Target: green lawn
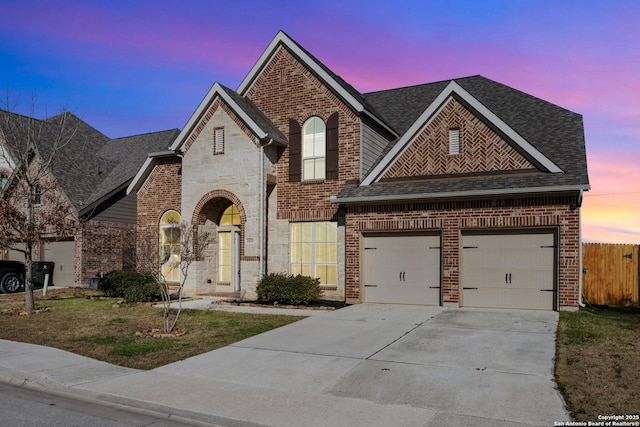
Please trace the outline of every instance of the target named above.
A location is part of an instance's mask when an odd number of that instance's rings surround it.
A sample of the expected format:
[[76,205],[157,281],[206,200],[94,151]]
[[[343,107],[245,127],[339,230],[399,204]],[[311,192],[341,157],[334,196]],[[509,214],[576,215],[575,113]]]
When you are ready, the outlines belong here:
[[[140,304],[119,306],[116,299],[99,297],[101,292],[78,288],[50,290],[46,299],[37,296],[37,308],[47,307],[47,311],[26,315],[0,315],[0,339],[5,339],[54,347],[114,364],[139,369],[150,369],[213,350],[301,319],[297,316],[237,313],[201,310],[182,310],[178,326],[187,330],[185,335],[168,338],[160,338],[136,335],[136,333],[162,327],[163,311],[148,304]],[[23,307],[24,295],[0,295],[0,311]]]

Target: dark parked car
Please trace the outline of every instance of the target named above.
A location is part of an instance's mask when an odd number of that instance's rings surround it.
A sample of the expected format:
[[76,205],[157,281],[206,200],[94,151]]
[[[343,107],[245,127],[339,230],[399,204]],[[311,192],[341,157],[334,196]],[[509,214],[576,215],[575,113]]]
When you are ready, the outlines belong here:
[[0,292],[7,293],[12,293],[24,291],[25,287],[25,268],[24,263],[17,261],[12,261],[0,260]]

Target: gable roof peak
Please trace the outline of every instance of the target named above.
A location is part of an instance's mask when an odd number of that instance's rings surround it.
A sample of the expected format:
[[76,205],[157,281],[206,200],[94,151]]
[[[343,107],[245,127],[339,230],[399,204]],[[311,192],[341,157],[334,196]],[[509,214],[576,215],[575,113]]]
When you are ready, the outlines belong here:
[[[438,92],[433,92],[434,96],[416,119],[410,125],[399,140],[384,156],[363,180],[362,185],[367,186],[377,182],[399,156],[415,139],[437,115],[448,100],[455,96],[462,101],[477,114],[489,122],[531,159],[544,170],[553,173],[560,173],[564,172],[559,166],[520,134],[508,123],[463,86],[458,81],[464,84],[462,79],[446,81],[434,86],[438,87]],[[488,83],[492,80],[482,78]],[[446,87],[442,87],[446,82]]]
[[280,30],[275,36],[238,87],[237,92],[240,96],[245,97],[261,74],[267,67],[279,49],[284,48],[292,55],[330,90],[357,114],[365,114],[391,133],[398,137],[397,131],[385,122],[382,118],[366,100],[361,93],[317,59],[284,31]]
[[169,149],[174,151],[180,150],[194,130],[199,124],[214,101],[219,97],[245,124],[254,134],[257,138],[262,139],[269,138],[283,145],[287,144],[286,138],[264,115],[249,99],[239,94],[235,91],[217,82],[215,82],[209,90],[184,127]]

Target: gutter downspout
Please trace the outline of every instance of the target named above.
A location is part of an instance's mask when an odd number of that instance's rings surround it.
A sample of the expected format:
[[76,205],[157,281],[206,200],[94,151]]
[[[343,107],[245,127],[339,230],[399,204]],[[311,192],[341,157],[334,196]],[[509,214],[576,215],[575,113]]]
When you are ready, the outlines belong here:
[[583,301],[583,294],[582,296],[584,271],[583,268],[583,253],[582,230],[582,225],[581,206],[583,198],[583,190],[580,190],[578,207],[579,223],[578,221],[579,227],[579,275],[579,297],[578,302],[580,307],[583,308],[587,306]]
[[265,177],[264,154],[265,148],[273,144],[274,140],[271,138],[268,143],[260,146],[260,163],[259,167],[260,173],[260,217],[259,256],[260,262],[259,271],[259,278],[261,279],[265,275],[266,227],[266,181]]

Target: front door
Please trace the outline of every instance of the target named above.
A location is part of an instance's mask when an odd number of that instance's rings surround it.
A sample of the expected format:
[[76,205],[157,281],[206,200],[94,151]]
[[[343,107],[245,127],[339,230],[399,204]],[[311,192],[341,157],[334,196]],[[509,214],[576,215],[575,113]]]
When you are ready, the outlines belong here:
[[237,230],[219,231],[217,282],[216,290],[219,292],[237,292],[240,288],[240,234]]

